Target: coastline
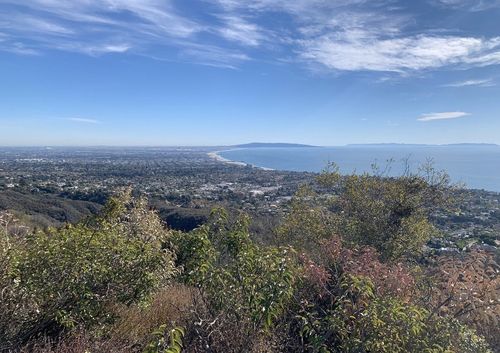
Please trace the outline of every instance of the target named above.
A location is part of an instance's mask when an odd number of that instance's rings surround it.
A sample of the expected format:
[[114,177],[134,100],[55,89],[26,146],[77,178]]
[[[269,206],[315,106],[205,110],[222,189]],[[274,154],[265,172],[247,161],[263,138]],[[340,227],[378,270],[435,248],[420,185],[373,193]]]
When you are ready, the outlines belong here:
[[235,150],[236,149],[232,149],[230,150],[225,150],[209,152],[207,153],[208,157],[217,161],[223,163],[231,165],[244,166],[249,166],[263,170],[270,171],[274,170],[275,169],[263,167],[258,166],[248,163],[237,161],[230,160],[219,155],[219,153],[224,152]]
[[[276,149],[276,155],[272,155],[273,151],[251,154],[251,149],[243,148],[232,148],[228,146],[228,148],[221,147],[204,151],[210,159],[233,166],[247,166],[264,170],[276,170],[319,173],[324,166],[335,157],[339,165],[343,166],[342,173],[347,174],[357,171],[369,170],[368,166],[374,162],[392,159],[394,161],[404,161],[408,156],[408,150],[411,154],[414,171],[431,155],[435,160],[437,168],[447,170],[453,183],[466,183],[467,189],[482,190],[490,192],[500,193],[500,179],[498,179],[498,164],[491,164],[491,168],[478,173],[472,172],[471,168],[481,170],[478,161],[486,160],[497,161],[500,156],[497,149],[482,150],[473,148],[463,149],[450,148],[446,150],[439,148],[432,149],[416,147],[411,149],[390,148],[384,149],[361,149],[345,147],[331,147],[313,151],[308,148],[294,150],[290,149]],[[397,162],[390,170],[393,176],[400,173],[401,166]],[[276,168],[267,168],[258,165],[262,162]],[[302,161],[308,162],[302,166]]]

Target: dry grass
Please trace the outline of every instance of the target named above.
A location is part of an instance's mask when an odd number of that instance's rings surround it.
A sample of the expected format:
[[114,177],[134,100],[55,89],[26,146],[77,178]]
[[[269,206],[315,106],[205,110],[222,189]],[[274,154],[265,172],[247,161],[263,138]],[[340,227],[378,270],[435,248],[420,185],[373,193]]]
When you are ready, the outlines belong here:
[[186,326],[186,320],[190,317],[189,310],[193,302],[194,289],[181,285],[174,285],[157,292],[151,303],[146,307],[137,306],[117,308],[116,314],[120,317],[110,331],[111,341],[116,341],[121,342],[126,341],[133,345],[144,344],[145,340],[149,339],[150,334],[162,324],[166,324],[170,327],[181,326]]
[[148,305],[118,306],[113,309],[118,318],[112,326],[105,329],[106,335],[101,335],[97,332],[91,332],[83,330],[55,341],[43,340],[25,347],[19,352],[26,353],[118,353],[141,352],[151,339],[151,333],[161,325],[166,323],[168,327],[187,326],[187,321],[190,316],[189,311],[193,301],[194,289],[176,284],[158,291]]

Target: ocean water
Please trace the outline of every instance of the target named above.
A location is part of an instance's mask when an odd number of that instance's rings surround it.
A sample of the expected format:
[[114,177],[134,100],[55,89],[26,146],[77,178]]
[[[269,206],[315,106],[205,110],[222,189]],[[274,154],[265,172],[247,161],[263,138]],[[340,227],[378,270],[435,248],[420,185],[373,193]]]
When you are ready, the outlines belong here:
[[279,170],[321,172],[330,161],[336,163],[342,172],[346,173],[371,171],[371,166],[374,162],[383,169],[387,165],[387,161],[391,159],[389,175],[398,175],[403,171],[404,160],[408,160],[411,170],[416,171],[420,165],[428,160],[432,160],[436,169],[446,170],[454,182],[464,183],[468,188],[481,189],[500,192],[500,146],[480,145],[427,146],[376,145],[372,146],[324,147],[248,148],[223,151],[217,154],[228,160],[250,164],[255,166]]

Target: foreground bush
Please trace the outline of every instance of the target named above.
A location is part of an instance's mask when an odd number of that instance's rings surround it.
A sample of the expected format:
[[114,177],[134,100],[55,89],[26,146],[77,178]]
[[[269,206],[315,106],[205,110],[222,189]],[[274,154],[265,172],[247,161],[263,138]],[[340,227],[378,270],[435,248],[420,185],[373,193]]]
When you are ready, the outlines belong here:
[[411,270],[400,264],[388,265],[380,261],[376,252],[372,249],[351,249],[344,247],[339,239],[334,239],[334,245],[325,244],[325,250],[330,255],[325,265],[318,265],[307,259],[303,259],[305,267],[304,279],[296,297],[295,310],[291,305],[289,334],[286,339],[287,351],[294,352],[395,352],[433,352],[437,353],[452,352],[470,353],[475,352],[490,352],[488,344],[471,329],[451,317],[434,315],[431,311],[412,302],[418,298]]
[[418,173],[412,173],[408,171],[403,175],[397,178],[373,175],[367,173],[360,175],[355,174],[344,176],[340,174],[335,166],[322,173],[318,180],[326,193],[336,193],[336,197],[327,198],[327,206],[332,211],[337,222],[334,232],[355,244],[373,246],[385,260],[396,260],[406,256],[416,257],[420,252],[423,246],[434,236],[439,234],[430,221],[430,215],[434,212],[448,206],[452,200],[450,196],[453,188],[446,173],[434,170],[431,165],[424,165]]
[[248,218],[242,217],[231,223],[224,211],[214,211],[210,223],[188,234],[179,234],[176,240],[178,255],[178,264],[184,268],[183,281],[199,289],[198,303],[193,309],[195,324],[191,326],[187,336],[188,341],[191,345],[190,351],[203,352],[265,352],[268,348],[274,323],[282,319],[295,288],[296,270],[289,248],[259,247],[250,240],[248,229]]
[[500,266],[498,262],[498,254],[481,250],[474,249],[466,253],[458,254],[447,254],[431,257],[426,272],[427,278],[431,281],[431,285],[425,288],[428,292],[426,299],[436,313],[442,316],[450,316],[474,328],[487,339],[492,347],[500,347]]
[[147,348],[149,352],[163,352],[170,346],[170,331],[178,327],[186,326],[190,317],[189,313],[193,303],[194,289],[181,285],[174,284],[157,290],[148,301],[134,304],[129,306],[122,304],[115,304],[111,310],[116,319],[114,323],[104,326],[99,330],[80,327],[57,337],[46,337],[32,341],[19,349],[23,353],[98,353],[104,352],[109,353],[128,353],[132,352],[143,353]]
[[157,216],[146,209],[144,201],[132,200],[129,191],[110,200],[101,216],[83,223],[31,234],[22,239],[12,238],[3,234],[2,243],[2,268],[0,273],[2,284],[2,303],[0,307],[0,341],[4,348],[15,345],[40,336],[54,336],[66,329],[77,327],[91,327],[111,322],[113,318],[110,308],[117,303],[128,305],[145,299],[151,291],[168,280],[174,273],[173,254],[162,249],[162,244],[170,234],[164,230]]

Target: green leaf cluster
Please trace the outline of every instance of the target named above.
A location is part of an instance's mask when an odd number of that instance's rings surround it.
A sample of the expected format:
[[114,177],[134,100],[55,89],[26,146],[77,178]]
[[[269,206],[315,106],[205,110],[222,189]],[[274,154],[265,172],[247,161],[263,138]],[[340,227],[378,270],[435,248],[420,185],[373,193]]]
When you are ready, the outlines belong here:
[[269,329],[275,320],[280,317],[293,293],[296,268],[290,248],[262,247],[257,245],[250,240],[248,228],[248,217],[242,215],[233,223],[228,222],[227,212],[215,209],[208,224],[186,234],[178,234],[175,239],[177,254],[178,265],[183,267],[183,280],[187,283],[198,287],[206,300],[211,310],[222,312],[238,321],[249,324],[256,331]]
[[359,245],[367,245],[376,248],[383,257],[388,260],[399,259],[404,256],[414,256],[420,253],[423,245],[432,237],[439,235],[436,229],[428,219],[432,213],[450,205],[451,201],[450,192],[453,188],[449,183],[448,175],[436,171],[427,165],[420,173],[408,173],[396,178],[365,173],[360,175],[356,174],[342,176],[336,168],[326,170],[318,179],[320,185],[324,188],[325,192],[337,195],[329,199],[329,208],[334,214],[337,220],[335,232],[345,239]]
[[[41,335],[51,335],[79,326],[92,327],[111,322],[113,318],[111,307],[118,303],[127,305],[144,300],[157,287],[164,284],[175,272],[173,254],[162,248],[163,241],[169,238],[169,233],[165,230],[156,214],[149,211],[141,200],[133,200],[126,191],[109,202],[104,213],[96,218],[74,225],[32,233],[21,239],[10,239],[3,236],[1,252],[9,254],[2,261],[2,281],[5,286],[0,314],[4,320],[0,323],[0,341],[14,344]],[[4,307],[10,302],[19,304],[26,313],[20,321],[16,312]]]
[[167,325],[163,324],[157,330],[152,333],[153,338],[143,351],[143,353],[182,353],[184,345],[183,344],[183,339],[185,335],[185,330],[181,327],[176,327],[168,332],[168,340],[167,337]]
[[295,318],[299,328],[299,334],[303,351],[327,353],[342,352],[369,352],[392,353],[416,352],[437,353],[459,352],[466,353],[478,352],[491,353],[488,344],[472,330],[450,318],[433,317],[428,310],[393,297],[375,295],[371,281],[362,277],[348,276],[343,279],[338,288],[331,288],[333,295],[322,300],[304,301]]

